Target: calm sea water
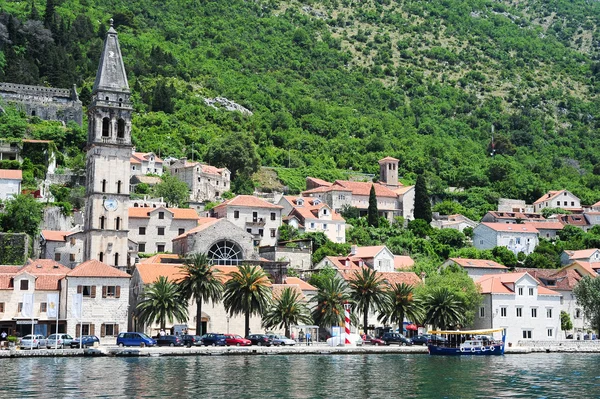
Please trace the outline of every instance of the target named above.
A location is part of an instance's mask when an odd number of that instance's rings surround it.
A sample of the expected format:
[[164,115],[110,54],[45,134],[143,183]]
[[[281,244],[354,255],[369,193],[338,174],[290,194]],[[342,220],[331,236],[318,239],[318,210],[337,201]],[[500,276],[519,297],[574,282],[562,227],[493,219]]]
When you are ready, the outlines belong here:
[[373,354],[367,355],[240,356],[127,358],[30,358],[1,360],[2,376],[0,387],[0,398],[81,398],[100,397],[123,398],[186,398],[191,397],[236,398],[452,398],[510,397],[515,398],[600,398],[600,354],[542,354],[449,358],[420,355]]

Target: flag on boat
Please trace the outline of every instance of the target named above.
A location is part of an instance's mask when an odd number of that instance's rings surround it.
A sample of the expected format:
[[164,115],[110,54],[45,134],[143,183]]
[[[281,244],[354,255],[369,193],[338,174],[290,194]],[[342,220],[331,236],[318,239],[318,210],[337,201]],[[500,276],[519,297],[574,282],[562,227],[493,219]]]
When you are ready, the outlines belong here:
[[71,314],[73,318],[77,319],[81,319],[82,313],[82,302],[83,294],[79,293],[77,293],[72,295],[73,301],[73,305],[71,310]]
[[34,294],[32,293],[24,293],[23,295],[23,299],[21,311],[21,315],[22,317],[31,318],[33,317],[33,308]]
[[59,294],[57,293],[52,293],[47,295],[47,317],[50,318],[55,318],[58,316]]

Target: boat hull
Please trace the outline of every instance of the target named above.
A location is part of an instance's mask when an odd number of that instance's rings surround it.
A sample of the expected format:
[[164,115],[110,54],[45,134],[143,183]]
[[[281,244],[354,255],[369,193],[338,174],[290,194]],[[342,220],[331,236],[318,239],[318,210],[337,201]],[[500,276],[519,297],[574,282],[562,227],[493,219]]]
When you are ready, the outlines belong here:
[[491,345],[478,348],[473,348],[469,349],[461,348],[444,347],[433,345],[428,345],[428,350],[430,355],[445,356],[499,356],[504,354],[504,344],[499,344],[495,345]]

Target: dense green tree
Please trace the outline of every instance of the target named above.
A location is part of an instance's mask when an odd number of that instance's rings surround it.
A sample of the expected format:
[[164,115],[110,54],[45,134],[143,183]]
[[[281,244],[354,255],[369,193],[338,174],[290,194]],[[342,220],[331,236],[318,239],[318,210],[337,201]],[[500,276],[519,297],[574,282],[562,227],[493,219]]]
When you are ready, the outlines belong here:
[[421,219],[429,223],[430,223],[432,219],[431,204],[428,192],[425,178],[423,174],[419,174],[416,181],[415,188],[414,211],[414,215],[415,219]]
[[415,323],[421,323],[423,319],[423,310],[420,298],[415,296],[413,286],[403,283],[394,283],[386,293],[389,297],[388,303],[384,310],[380,314],[378,319],[385,324],[390,323],[398,325],[401,330],[405,319]]
[[334,326],[340,326],[344,319],[344,304],[349,303],[351,299],[346,282],[337,276],[333,276],[323,280],[322,284],[317,293],[311,300],[314,304],[312,311],[312,316],[315,323],[322,327],[327,328]]
[[312,318],[309,310],[306,304],[302,301],[300,293],[290,287],[286,287],[277,298],[274,299],[273,303],[263,316],[262,325],[268,329],[277,327],[279,328],[283,327],[285,332],[285,337],[290,337],[290,326],[302,324],[312,324]]
[[202,306],[204,302],[208,303],[210,300],[214,304],[220,300],[222,296],[224,288],[220,274],[217,270],[212,267],[212,262],[206,254],[200,253],[195,253],[184,258],[183,264],[180,268],[182,278],[179,282],[180,289],[182,294],[186,300],[194,299],[196,304],[196,334],[202,335]]
[[423,296],[423,307],[425,311],[424,322],[430,324],[435,328],[444,330],[448,328],[458,328],[465,325],[465,320],[463,312],[463,304],[457,296],[452,291],[445,287],[436,287]]
[[386,292],[388,288],[388,286],[384,279],[374,270],[364,266],[360,271],[355,271],[352,276],[348,281],[348,286],[350,290],[350,297],[363,316],[363,322],[362,326],[364,333],[367,333],[368,327],[368,315],[371,310],[380,313],[385,310],[388,305],[389,298]]
[[4,212],[0,214],[0,230],[4,232],[17,233],[25,233],[35,240],[38,235],[40,225],[42,218],[43,204],[39,202],[31,195],[26,195],[20,194],[9,200],[4,203]]
[[310,276],[308,282],[312,285],[320,289],[321,289],[325,286],[325,282],[330,279],[335,277],[338,271],[330,266],[325,266],[324,268],[314,271]]
[[188,318],[187,302],[182,295],[178,285],[164,276],[159,276],[157,280],[145,288],[143,292],[143,298],[136,307],[137,316],[140,323],[145,324],[158,323],[161,329],[166,329],[166,322],[173,323],[173,321],[186,322]]
[[575,295],[577,302],[583,309],[585,315],[596,332],[600,334],[600,278],[593,278],[585,275],[573,289],[573,294]]
[[570,316],[566,311],[562,310],[561,309],[560,316],[561,326],[561,330],[565,332],[565,336],[567,331],[569,331],[573,329],[573,325]]
[[368,225],[372,227],[378,227],[379,221],[379,216],[377,204],[377,198],[374,185],[371,186],[369,197],[368,211],[367,216]]
[[259,266],[245,265],[240,265],[237,270],[229,274],[229,279],[226,283],[223,303],[227,312],[232,316],[234,315],[243,314],[245,319],[245,336],[248,336],[250,332],[250,315],[262,315],[269,307],[271,303],[271,292],[269,279],[263,270]]
[[180,207],[186,204],[189,199],[189,190],[187,184],[176,177],[164,172],[162,176],[162,182],[155,185],[152,191],[153,195],[157,197],[162,197],[167,204],[167,206],[174,207]]
[[235,180],[238,176],[243,179],[250,179],[250,176],[258,170],[260,163],[260,156],[258,155],[257,148],[250,135],[239,132],[230,132],[217,139],[212,141],[207,150],[206,160],[211,164],[222,167],[226,167],[230,170],[232,180]]

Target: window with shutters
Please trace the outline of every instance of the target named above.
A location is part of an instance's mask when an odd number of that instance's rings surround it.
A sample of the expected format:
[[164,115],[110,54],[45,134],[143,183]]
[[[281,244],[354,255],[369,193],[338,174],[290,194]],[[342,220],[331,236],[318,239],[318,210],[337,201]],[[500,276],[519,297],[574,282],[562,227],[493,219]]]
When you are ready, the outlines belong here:
[[96,286],[87,286],[79,285],[77,288],[77,293],[79,293],[83,294],[83,297],[91,298],[95,298],[96,296]]
[[94,324],[88,323],[85,323],[81,324],[77,324],[76,327],[75,335],[78,339],[81,335],[95,335],[95,328]]
[[17,309],[18,313],[22,312],[23,304],[24,303],[20,302],[18,303],[18,307]]
[[5,304],[4,302],[0,302],[0,313],[4,313],[5,311]]
[[21,280],[20,283],[20,290],[24,290],[24,291],[28,290],[29,286],[29,281],[27,280]]
[[54,259],[56,260],[54,261],[60,262],[61,258],[61,254],[59,253],[55,253]]
[[70,261],[72,262],[76,260],[76,255],[75,253],[71,253],[70,256]]
[[112,336],[117,336],[119,333],[119,325],[114,323],[106,323],[101,325],[101,337]]
[[47,312],[47,303],[45,302],[41,302],[40,305],[40,312],[43,313]]
[[102,294],[103,298],[119,298],[120,296],[120,286],[103,286],[102,289]]

